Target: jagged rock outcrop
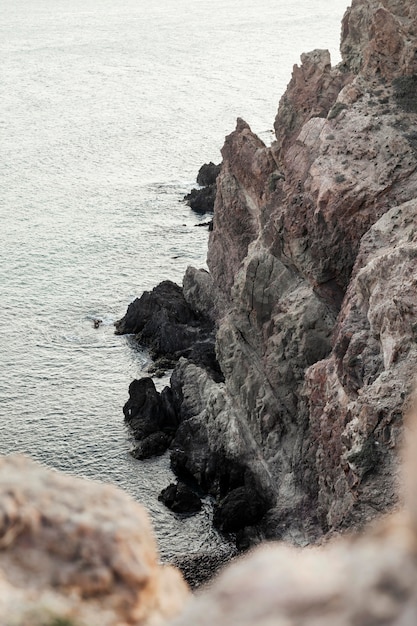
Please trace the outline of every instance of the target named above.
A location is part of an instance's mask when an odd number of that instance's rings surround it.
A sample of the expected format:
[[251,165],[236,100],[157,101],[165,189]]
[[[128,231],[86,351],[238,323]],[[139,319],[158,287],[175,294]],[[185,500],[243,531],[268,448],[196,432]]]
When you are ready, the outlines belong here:
[[70,477],[45,468],[22,456],[11,456],[0,459],[0,623],[5,626],[56,626],[60,624],[79,626],[156,626],[177,615],[183,607],[188,597],[187,587],[178,571],[173,568],[160,566],[154,538],[149,519],[143,508],[115,487]]
[[417,535],[417,417],[414,407],[408,422],[403,477],[405,484],[401,490],[402,510],[378,521],[360,535],[342,539],[338,537],[320,547],[295,548],[281,543],[267,544],[237,560],[220,574],[205,592],[193,598],[179,618],[173,621],[172,626],[268,626],[367,626],[371,625],[402,626],[414,626],[417,618],[417,562],[415,557]]
[[141,297],[136,299],[130,304],[124,317],[115,323],[116,334],[135,334],[138,342],[149,349],[154,358],[163,357],[174,362],[181,356],[195,349],[196,344],[209,340],[213,340],[213,323],[208,315],[197,312],[191,308],[185,300],[182,288],[172,281],[166,280],[159,284],[150,292],[144,292]]
[[131,452],[136,459],[144,459],[163,454],[170,444],[178,426],[178,420],[172,405],[172,392],[168,386],[159,394],[151,377],[147,377],[132,381],[129,387],[129,398],[123,408],[125,419],[131,430],[137,445]]

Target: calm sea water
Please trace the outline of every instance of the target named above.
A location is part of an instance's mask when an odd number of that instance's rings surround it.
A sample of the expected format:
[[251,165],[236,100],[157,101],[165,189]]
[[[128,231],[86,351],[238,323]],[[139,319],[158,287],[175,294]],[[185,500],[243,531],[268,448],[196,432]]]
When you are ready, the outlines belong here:
[[[180,521],[157,501],[158,492],[172,480],[167,457],[142,463],[131,459],[129,435],[123,423],[122,409],[130,380],[143,375],[149,359],[125,338],[113,335],[113,322],[123,315],[130,300],[167,277],[180,283],[187,265],[205,266],[207,230],[195,226],[205,219],[194,216],[182,201],[203,161],[219,161],[224,136],[232,131],[239,115],[268,143],[278,102],[301,52],[320,47],[329,48],[337,62],[340,22],[348,0],[214,0],[120,0],[0,0],[0,45],[2,61],[0,72],[0,454],[21,451],[56,469],[117,484],[146,505],[151,514],[163,557],[223,543],[211,528],[209,502],[199,516]],[[91,320],[99,316],[105,323],[96,331]]]

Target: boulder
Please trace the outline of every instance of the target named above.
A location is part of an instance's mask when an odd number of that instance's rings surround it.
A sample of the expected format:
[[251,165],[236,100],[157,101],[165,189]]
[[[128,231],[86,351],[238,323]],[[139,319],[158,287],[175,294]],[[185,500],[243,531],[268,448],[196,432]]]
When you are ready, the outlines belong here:
[[216,180],[221,169],[221,164],[216,165],[211,162],[203,165],[200,169],[197,178],[197,183],[201,187],[192,189],[190,193],[185,196],[184,199],[191,209],[200,214],[211,213],[214,211],[214,207],[216,196]]
[[188,594],[187,588],[178,571],[171,567],[160,565],[153,532],[146,511],[125,493],[112,486],[71,477],[48,469],[22,456],[13,455],[0,460],[0,622],[5,625],[36,626],[66,624],[97,626],[119,626],[124,623],[139,626],[154,626],[162,624],[179,613],[185,604]]
[[176,431],[178,424],[178,420],[172,404],[172,391],[167,386],[160,394],[156,389],[154,382],[150,377],[133,380],[129,387],[129,398],[123,408],[126,422],[131,429],[134,437],[140,444],[131,452],[135,458],[149,458],[150,456],[162,454],[168,447]]
[[177,483],[171,483],[169,486],[162,490],[158,498],[169,509],[176,513],[187,514],[194,514],[201,510],[202,506],[202,501],[195,491],[182,481],[178,481]]
[[116,334],[135,334],[138,342],[143,346],[149,348],[153,358],[164,357],[170,359],[172,367],[178,358],[192,348],[196,342],[206,340],[211,337],[213,342],[213,323],[208,317],[194,311],[185,300],[182,288],[171,281],[163,281],[150,292],[146,291],[129,305],[125,316],[115,323]]

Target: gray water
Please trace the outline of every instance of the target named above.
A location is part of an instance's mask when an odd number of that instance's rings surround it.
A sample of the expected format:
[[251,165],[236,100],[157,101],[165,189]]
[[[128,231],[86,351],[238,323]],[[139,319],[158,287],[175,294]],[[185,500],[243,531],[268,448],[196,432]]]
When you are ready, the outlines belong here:
[[[0,453],[23,452],[52,467],[74,474],[114,483],[143,503],[151,514],[163,556],[222,545],[223,540],[211,529],[209,501],[199,515],[182,521],[156,501],[158,492],[171,481],[167,456],[146,462],[135,461],[129,454],[131,442],[123,421],[122,409],[131,379],[144,375],[149,360],[146,354],[134,348],[128,338],[114,336],[113,322],[123,315],[130,301],[165,278],[180,282],[188,264],[204,268],[208,230],[195,226],[208,218],[195,216],[181,200],[190,189],[202,162],[219,161],[224,136],[234,129],[236,116],[242,117],[268,143],[278,102],[300,53],[317,47],[330,49],[333,61],[338,61],[340,22],[348,0],[301,0],[296,3],[285,0],[120,0],[0,0],[0,156]],[[105,321],[99,329],[92,328],[96,316]]]

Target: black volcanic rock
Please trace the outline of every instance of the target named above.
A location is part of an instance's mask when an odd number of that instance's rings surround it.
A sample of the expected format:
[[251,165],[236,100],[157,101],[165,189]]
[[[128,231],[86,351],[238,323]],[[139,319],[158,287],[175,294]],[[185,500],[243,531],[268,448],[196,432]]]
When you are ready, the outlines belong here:
[[184,297],[182,288],[171,281],[163,281],[150,292],[146,291],[129,305],[126,315],[116,323],[116,334],[125,334],[134,333],[139,343],[143,346],[149,348],[153,359],[163,356],[175,360],[189,351],[197,342],[206,340],[210,338],[214,341],[213,333],[214,325],[209,319],[195,313],[187,303]]
[[129,399],[123,407],[126,422],[129,426],[135,439],[140,443],[132,453],[135,458],[148,458],[154,455],[162,454],[168,447],[176,431],[178,424],[177,418],[172,405],[172,391],[167,386],[160,394],[156,389],[153,380],[149,377],[133,380],[129,387]]
[[187,514],[194,514],[201,510],[202,504],[200,497],[186,484],[179,480],[177,483],[173,483],[161,491],[158,499],[164,503],[166,507],[176,513]]
[[197,183],[201,186],[207,186],[212,185],[216,183],[217,177],[220,172],[221,168],[221,164],[214,164],[212,161],[207,164],[203,164],[198,173],[197,178]]
[[214,206],[216,195],[216,180],[221,168],[221,164],[216,165],[211,162],[201,167],[197,176],[197,182],[201,187],[197,189],[195,188],[183,198],[191,208],[191,209],[200,214],[210,213],[214,211]]

